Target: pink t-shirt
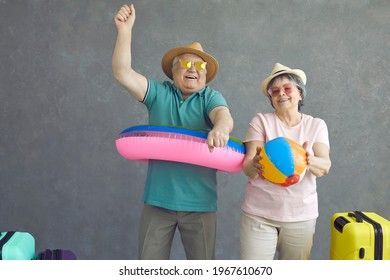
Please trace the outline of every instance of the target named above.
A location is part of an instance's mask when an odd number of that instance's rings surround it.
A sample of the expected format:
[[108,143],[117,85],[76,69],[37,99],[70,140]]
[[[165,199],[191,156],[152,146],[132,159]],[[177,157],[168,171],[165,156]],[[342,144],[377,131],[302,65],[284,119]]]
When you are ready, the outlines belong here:
[[[249,179],[246,185],[244,200],[242,206],[242,210],[248,213],[273,220],[286,222],[303,221],[318,218],[318,205],[316,180],[316,176],[307,171],[305,175],[300,182],[288,187],[282,187],[271,183],[265,180],[260,177],[256,179]],[[287,137],[302,145],[305,141],[309,142],[308,152],[313,154],[312,147],[314,143],[319,142],[323,143],[329,146],[329,141],[327,125],[322,119],[303,114],[303,118],[297,126],[290,127],[281,122],[275,113],[268,113],[264,114],[258,113],[250,122],[243,142],[256,141],[261,141],[266,142],[278,137]]]

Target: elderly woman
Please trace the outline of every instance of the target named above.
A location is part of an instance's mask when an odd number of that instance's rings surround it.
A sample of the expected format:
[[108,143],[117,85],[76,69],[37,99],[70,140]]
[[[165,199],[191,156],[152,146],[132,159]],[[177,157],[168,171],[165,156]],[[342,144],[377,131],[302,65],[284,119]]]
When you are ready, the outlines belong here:
[[[306,93],[305,87],[306,81],[306,75],[302,70],[289,68],[281,64],[276,63],[270,75],[262,83],[262,91],[269,99],[275,112],[270,113],[258,113],[250,121],[244,141],[247,151],[243,166],[244,173],[248,176],[242,208],[240,234],[240,251],[241,259],[256,259],[273,260],[277,252],[279,259],[286,260],[309,259],[311,251],[316,222],[318,215],[318,204],[316,186],[316,178],[327,175],[331,165],[329,154],[329,141],[327,125],[323,120],[300,112]],[[260,156],[260,150],[265,143],[277,137],[288,137],[303,146],[307,153],[307,171],[301,181],[288,187],[281,187],[263,179],[263,166],[259,164]]]

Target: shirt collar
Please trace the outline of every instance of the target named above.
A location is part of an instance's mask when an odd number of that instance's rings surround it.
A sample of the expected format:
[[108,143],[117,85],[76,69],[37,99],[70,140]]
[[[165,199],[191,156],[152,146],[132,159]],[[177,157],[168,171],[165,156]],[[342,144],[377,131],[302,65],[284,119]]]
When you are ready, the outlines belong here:
[[[170,82],[170,85],[173,91],[179,95],[181,95],[181,90],[175,86],[176,85],[172,82]],[[204,95],[208,86],[206,84],[200,91],[196,92],[194,92],[191,96],[195,94]]]

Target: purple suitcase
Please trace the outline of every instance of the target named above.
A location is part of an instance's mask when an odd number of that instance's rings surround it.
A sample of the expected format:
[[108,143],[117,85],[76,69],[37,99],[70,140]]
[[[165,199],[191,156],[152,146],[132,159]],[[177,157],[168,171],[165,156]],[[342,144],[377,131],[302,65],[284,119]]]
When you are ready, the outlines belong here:
[[39,252],[35,259],[38,260],[77,260],[77,258],[74,252],[70,250],[61,249],[57,249],[49,250],[51,249],[46,249],[46,250]]

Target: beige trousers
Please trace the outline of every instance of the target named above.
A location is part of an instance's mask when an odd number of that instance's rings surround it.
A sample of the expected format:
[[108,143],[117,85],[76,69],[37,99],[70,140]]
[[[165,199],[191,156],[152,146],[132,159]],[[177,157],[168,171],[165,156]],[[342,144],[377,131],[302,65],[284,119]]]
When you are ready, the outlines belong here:
[[216,212],[185,212],[175,211],[144,204],[141,217],[139,232],[139,259],[144,260],[166,260],[170,258],[171,247],[176,229],[180,232],[181,239],[187,259],[192,260],[210,260],[215,259],[216,220]]
[[313,237],[315,232],[316,220],[317,219],[299,222],[280,222],[267,219],[246,213],[242,211],[241,215],[240,236],[240,258],[244,260],[273,260],[277,254],[277,259],[284,260],[306,260],[310,258],[310,254],[313,242]]

